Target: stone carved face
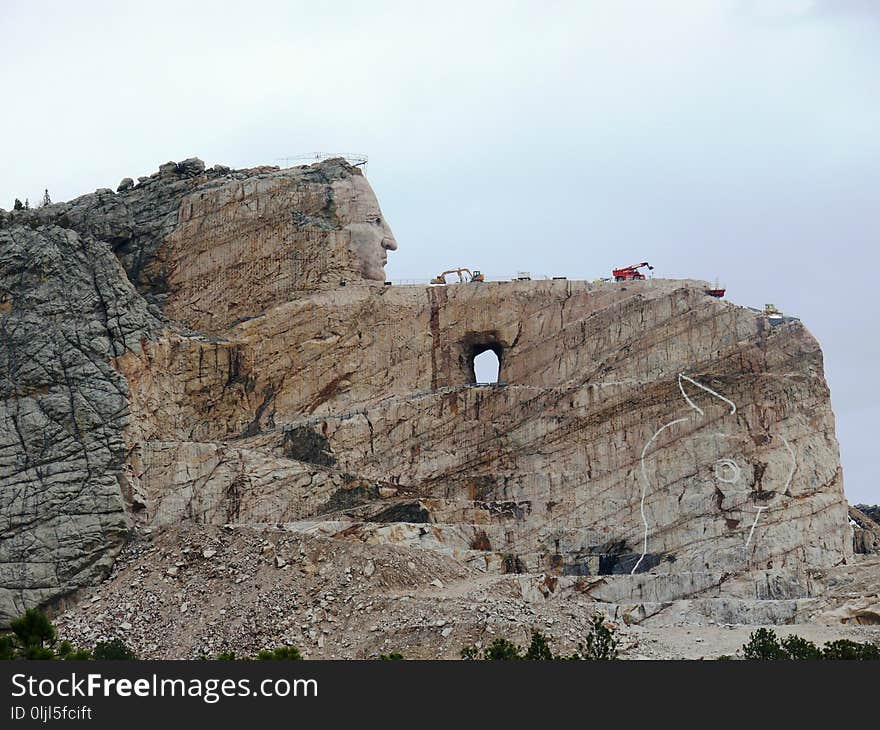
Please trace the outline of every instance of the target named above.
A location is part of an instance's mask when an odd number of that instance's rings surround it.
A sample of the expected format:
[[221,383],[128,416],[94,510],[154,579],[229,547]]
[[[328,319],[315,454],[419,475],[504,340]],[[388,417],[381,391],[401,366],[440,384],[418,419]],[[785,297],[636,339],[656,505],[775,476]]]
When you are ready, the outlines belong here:
[[389,226],[385,220],[375,196],[366,179],[359,175],[355,175],[333,183],[334,202],[337,208],[337,215],[343,224],[343,230],[349,237],[348,248],[358,265],[363,277],[370,280],[385,281],[384,267],[387,262],[387,252],[397,250],[397,243]]

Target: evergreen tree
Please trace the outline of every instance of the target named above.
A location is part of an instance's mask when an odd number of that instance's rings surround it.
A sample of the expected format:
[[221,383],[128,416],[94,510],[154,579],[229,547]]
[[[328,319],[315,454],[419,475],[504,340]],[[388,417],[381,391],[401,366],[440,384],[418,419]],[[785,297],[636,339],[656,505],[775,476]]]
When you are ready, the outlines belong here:
[[55,628],[46,615],[37,609],[33,608],[27,610],[23,616],[10,622],[10,626],[20,648],[20,657],[27,659],[54,659],[54,652],[53,648],[57,635]]

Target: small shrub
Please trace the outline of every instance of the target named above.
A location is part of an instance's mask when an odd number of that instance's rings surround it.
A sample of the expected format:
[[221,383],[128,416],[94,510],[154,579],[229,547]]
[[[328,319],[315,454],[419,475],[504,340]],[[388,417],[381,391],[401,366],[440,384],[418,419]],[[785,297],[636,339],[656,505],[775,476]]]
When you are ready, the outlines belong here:
[[534,631],[531,638],[531,642],[523,657],[526,660],[538,661],[547,660],[553,660],[558,658],[553,653],[545,636],[541,632]]
[[57,650],[57,655],[59,659],[66,660],[90,660],[92,656],[90,651],[83,649],[77,649],[71,645],[70,641],[62,641]]
[[844,639],[826,643],[822,651],[822,658],[828,660],[880,660],[880,648],[870,643],[859,643]]
[[15,658],[15,643],[12,635],[6,635],[0,636],[0,660],[11,660]]
[[819,660],[823,658],[823,652],[817,645],[810,641],[792,634],[784,638],[781,642],[781,646],[788,656],[786,658],[792,660]]
[[750,635],[749,642],[743,646],[743,651],[745,659],[750,660],[780,660],[789,659],[788,654],[785,649],[781,646],[775,632],[769,629],[759,628]]
[[480,657],[480,650],[476,646],[471,644],[465,646],[461,649],[460,656],[463,660],[478,660]]
[[521,649],[515,643],[503,638],[497,638],[483,651],[483,658],[487,660],[502,661],[518,660],[522,658]]
[[237,659],[236,654],[234,651],[221,652],[221,653],[217,655],[216,660],[227,660],[232,661]]
[[301,654],[297,647],[291,646],[280,646],[272,650],[264,650],[259,652],[257,656],[257,660],[302,660]]
[[404,656],[398,652],[392,652],[388,654],[383,654],[379,655],[378,660],[404,660]]
[[132,660],[137,658],[134,652],[120,639],[116,638],[105,642],[99,642],[94,648],[92,655],[95,660]]
[[16,658],[28,660],[52,660],[56,658],[56,654],[51,648],[34,645],[23,647],[18,650]]
[[619,659],[619,641],[613,629],[605,624],[603,616],[596,614],[590,622],[590,630],[586,638],[586,644],[579,644],[578,651],[573,658],[579,658],[585,660],[598,660],[602,661]]

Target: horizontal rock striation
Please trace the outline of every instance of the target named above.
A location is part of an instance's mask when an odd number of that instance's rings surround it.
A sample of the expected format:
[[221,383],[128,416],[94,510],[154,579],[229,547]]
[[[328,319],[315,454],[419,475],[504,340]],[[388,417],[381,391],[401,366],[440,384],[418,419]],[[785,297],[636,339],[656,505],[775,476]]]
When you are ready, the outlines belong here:
[[[179,338],[119,363],[131,383],[137,421],[176,439],[223,440],[274,455],[279,469],[285,469],[284,444],[294,432],[325,441],[334,470],[384,484],[392,501],[418,499],[439,546],[504,569],[586,574],[631,572],[646,551],[639,569],[665,572],[746,570],[839,563],[847,558],[850,538],[832,415],[819,346],[798,321],[772,328],[763,316],[705,295],[697,281],[651,281],[620,285],[563,282],[489,283],[445,288],[355,287],[283,305],[230,330],[224,343]],[[490,346],[501,352],[501,385],[478,386],[471,382],[473,353]],[[370,525],[343,525],[347,538],[375,539]],[[179,385],[196,362],[201,363],[195,390],[186,396]],[[198,411],[198,403],[213,404],[210,425]],[[231,397],[229,384],[232,371],[244,385]],[[404,530],[397,537],[412,544],[428,544]],[[175,373],[157,386],[149,372]],[[347,518],[370,522],[376,518],[364,512]]]
[[[106,188],[65,203],[0,213],[0,385],[0,624],[31,606],[45,604],[105,577],[141,504],[127,475],[136,469],[142,423],[130,420],[130,385],[113,363],[148,353],[172,333],[220,327],[270,306],[341,280],[377,274],[365,265],[396,246],[361,172],[341,160],[283,171],[271,167],[238,171],[218,166],[207,171],[199,159],[163,165],[155,175],[121,183],[117,194]],[[236,377],[235,348],[216,350],[229,355],[228,400],[239,410],[249,400],[248,385]],[[298,287],[281,285],[269,259],[300,275]],[[213,403],[196,403],[196,414],[210,424]],[[212,447],[196,444],[188,453],[199,463]],[[219,282],[228,303],[222,315],[213,282]],[[194,394],[186,385],[199,368],[181,375],[181,393]],[[301,516],[302,510],[293,508],[289,516]],[[169,423],[159,429],[170,436]],[[376,252],[362,250],[373,242]],[[193,440],[203,436],[194,428]]]
[[[704,282],[667,280],[596,283],[563,280],[471,283],[447,286],[383,286],[383,264],[397,244],[361,171],[340,160],[287,170],[268,168],[235,171],[190,160],[162,166],[158,174],[66,203],[0,216],[4,385],[0,560],[0,619],[90,584],[104,576],[129,528],[153,532],[182,525],[267,527],[343,543],[393,544],[417,556],[439,553],[479,572],[544,575],[539,582],[594,580],[595,599],[666,601],[707,591],[717,596],[732,575],[784,571],[788,597],[804,590],[803,571],[846,563],[853,547],[821,348],[798,320],[777,321],[706,294]],[[475,384],[474,357],[488,349],[500,357],[499,383]]]

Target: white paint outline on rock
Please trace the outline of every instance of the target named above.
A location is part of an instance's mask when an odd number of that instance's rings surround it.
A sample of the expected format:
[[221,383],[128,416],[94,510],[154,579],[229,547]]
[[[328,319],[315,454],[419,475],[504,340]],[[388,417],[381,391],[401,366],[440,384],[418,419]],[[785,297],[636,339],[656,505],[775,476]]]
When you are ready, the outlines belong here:
[[[788,477],[784,487],[781,492],[781,495],[788,491],[797,467],[797,463],[796,454],[787,440],[784,436],[780,437],[789,453],[792,461]],[[769,508],[769,506],[756,507],[756,515],[752,525],[744,547],[748,548],[752,538],[761,513]]]
[[640,460],[642,480],[642,489],[640,511],[644,527],[643,551],[639,559],[631,571],[631,575],[635,574],[639,566],[647,553],[648,533],[648,522],[644,510],[647,488],[649,484],[646,471],[644,459],[648,449],[657,437],[666,429],[674,425],[688,421],[690,418],[681,418],[670,422],[661,427],[651,438],[645,445],[642,451]]
[[[630,574],[634,575],[647,554],[648,550],[648,537],[649,527],[645,512],[645,503],[648,489],[650,485],[645,464],[645,457],[649,448],[662,432],[674,425],[688,421],[690,418],[680,418],[667,423],[658,430],[645,445],[641,453],[640,462],[642,481],[642,489],[640,505],[640,512],[644,526],[643,551]],[[736,411],[736,403],[710,388],[696,381],[683,373],[678,374],[678,385],[681,393],[687,404],[701,416],[705,416],[704,411],[695,403],[690,398],[684,388],[682,381],[686,381],[723,401],[730,406],[730,415],[734,415]],[[786,437],[779,435],[791,458],[791,465],[785,485],[779,494],[784,494],[788,491],[797,468],[797,457]],[[727,483],[733,483],[740,478],[740,467],[731,459],[723,459],[716,463],[716,476],[718,476],[717,469],[719,465],[733,469],[734,475],[729,480],[718,478]],[[770,508],[770,505],[756,507],[756,514],[745,543],[745,549],[750,545],[758,522],[762,512]]]
[[678,380],[679,388],[688,405],[698,412],[701,416],[705,415],[703,410],[692,401],[685,391],[682,384],[682,380],[686,380],[695,386],[707,392],[725,402],[731,406],[730,416],[736,413],[736,406],[734,402],[723,396],[707,386],[703,385],[682,373],[679,373]]
[[[674,425],[688,421],[690,418],[680,418],[667,423],[658,430],[645,445],[642,451],[640,459],[642,482],[642,490],[640,506],[640,511],[644,527],[643,551],[630,574],[634,575],[647,553],[649,527],[644,510],[647,491],[649,485],[644,458],[650,446],[664,430]],[[731,406],[730,416],[736,413],[736,404],[712,389],[694,380],[683,373],[678,374],[678,385],[683,397],[689,406],[703,416],[705,415],[704,411],[690,399],[685,390],[682,381],[686,380],[693,385],[709,393]]]
[[[723,483],[730,484],[734,484],[739,481],[741,474],[741,470],[738,464],[733,459],[725,458],[716,461],[714,467],[714,475],[717,480]],[[723,475],[723,469],[728,469],[732,472],[730,476]],[[726,436],[726,434],[718,434],[722,436]]]

